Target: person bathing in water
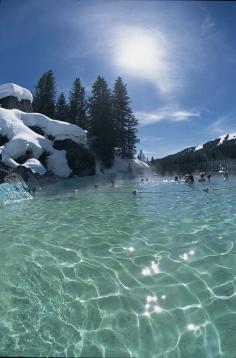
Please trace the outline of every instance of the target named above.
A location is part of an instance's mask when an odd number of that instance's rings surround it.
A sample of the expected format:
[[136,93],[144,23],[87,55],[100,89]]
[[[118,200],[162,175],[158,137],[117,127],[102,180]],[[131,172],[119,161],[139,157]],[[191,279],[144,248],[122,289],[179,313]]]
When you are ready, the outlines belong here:
[[203,172],[200,173],[200,178],[197,180],[200,182],[205,182],[206,181],[205,177],[205,173]]
[[194,183],[194,179],[193,175],[189,173],[190,174],[186,174],[184,178],[185,178],[185,183],[192,183],[190,184]]

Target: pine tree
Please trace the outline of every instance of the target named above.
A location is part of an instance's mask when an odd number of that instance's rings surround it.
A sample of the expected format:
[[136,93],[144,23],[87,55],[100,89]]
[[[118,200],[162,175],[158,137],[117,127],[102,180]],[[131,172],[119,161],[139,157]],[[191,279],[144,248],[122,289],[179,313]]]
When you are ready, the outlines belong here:
[[56,87],[55,82],[55,78],[52,70],[49,70],[49,71],[43,74],[36,86],[35,91],[33,105],[33,111],[41,113],[53,118],[54,117],[55,107]]
[[64,95],[63,92],[59,95],[59,96],[56,103],[55,110],[55,119],[62,121],[68,121],[69,119],[70,114],[69,113],[69,108]]
[[141,148],[137,156],[137,160],[138,159],[142,161],[143,159],[143,153]]
[[[137,132],[138,122],[134,115],[131,112],[131,115],[129,117],[127,129],[127,152],[126,157],[133,159],[136,152],[136,143],[140,142],[139,141],[139,139],[137,137]],[[145,161],[145,156],[144,159]]]
[[130,106],[130,99],[128,95],[126,86],[123,82],[121,77],[118,77],[115,83],[113,94],[113,115],[115,126],[115,141],[116,147],[121,148],[121,152],[122,158],[133,158],[136,151],[136,143],[138,142],[137,135],[137,129],[138,123],[134,115]]
[[89,99],[88,109],[89,117],[89,136],[91,141],[91,145],[96,154],[103,162],[105,167],[111,167],[114,157],[114,149],[115,145],[114,136],[114,123],[112,117],[112,102],[110,90],[105,80],[100,75],[95,82],[92,88],[92,95]]
[[142,150],[142,148],[139,152],[138,156],[137,154],[137,159],[142,160],[140,161],[146,162],[148,158],[146,158]]
[[71,122],[79,126],[84,129],[86,129],[88,124],[87,121],[87,116],[86,112],[87,106],[87,102],[85,96],[85,89],[81,84],[80,78],[76,78],[74,82],[70,91],[69,98],[70,114]]

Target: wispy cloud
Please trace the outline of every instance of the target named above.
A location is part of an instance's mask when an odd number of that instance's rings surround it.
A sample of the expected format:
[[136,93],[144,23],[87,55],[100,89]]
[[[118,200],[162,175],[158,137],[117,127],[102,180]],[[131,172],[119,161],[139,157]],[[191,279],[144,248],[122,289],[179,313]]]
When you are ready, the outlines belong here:
[[140,139],[140,142],[144,143],[146,142],[150,143],[151,142],[159,142],[163,140],[164,139],[163,137],[153,136],[147,136],[149,137],[144,137]]
[[135,115],[141,125],[149,125],[153,124],[157,122],[167,121],[176,122],[181,121],[185,121],[189,120],[193,118],[200,117],[200,112],[193,110],[175,110],[172,108],[168,108],[168,107],[162,109],[158,111],[149,112],[139,111],[136,112]]
[[235,121],[236,117],[236,112],[231,112],[221,116],[214,121],[208,128],[208,130],[212,131],[214,134],[221,135],[229,133],[236,132],[236,125]]
[[119,69],[119,70],[131,75],[149,80],[151,82],[158,88],[162,95],[171,94],[174,90],[181,89],[183,82],[183,72],[175,56],[172,55],[173,47],[166,33],[155,27],[148,28],[144,26],[126,26],[119,26],[113,36],[113,48],[112,48],[114,63]]
[[96,60],[97,67],[105,65],[109,71],[122,76],[128,81],[137,78],[147,80],[155,86],[162,98],[172,100],[180,97],[191,84],[191,76],[202,71],[205,62],[209,57],[208,45],[205,41],[205,37],[210,33],[214,32],[214,22],[203,5],[202,16],[188,16],[190,12],[184,11],[180,5],[163,6],[160,2],[134,2],[117,2],[103,2],[97,6],[96,2],[87,2],[85,7],[81,2],[80,13],[76,12],[67,16],[68,26],[73,26],[75,33],[71,48],[65,53],[72,63],[79,59],[89,55]]

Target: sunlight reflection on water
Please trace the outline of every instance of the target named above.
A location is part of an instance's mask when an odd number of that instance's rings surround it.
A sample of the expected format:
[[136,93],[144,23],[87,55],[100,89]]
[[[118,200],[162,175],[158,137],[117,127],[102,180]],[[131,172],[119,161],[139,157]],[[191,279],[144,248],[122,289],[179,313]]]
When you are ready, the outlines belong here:
[[[235,334],[236,300],[235,282],[236,272],[234,243],[236,224],[232,213],[236,209],[235,190],[226,187],[236,185],[234,177],[227,183],[222,183],[221,178],[212,178],[211,188],[225,187],[225,192],[215,191],[203,192],[204,186],[197,183],[191,187],[166,181],[162,184],[157,177],[150,177],[148,182],[141,183],[138,179],[121,184],[114,188],[108,185],[104,187],[80,189],[71,187],[55,194],[44,190],[35,200],[1,208],[0,224],[0,256],[1,262],[0,285],[0,310],[1,314],[0,333],[0,355],[39,356],[70,356],[175,357],[218,357],[223,353],[226,358],[235,358],[236,346]],[[143,192],[133,196],[134,189]]]

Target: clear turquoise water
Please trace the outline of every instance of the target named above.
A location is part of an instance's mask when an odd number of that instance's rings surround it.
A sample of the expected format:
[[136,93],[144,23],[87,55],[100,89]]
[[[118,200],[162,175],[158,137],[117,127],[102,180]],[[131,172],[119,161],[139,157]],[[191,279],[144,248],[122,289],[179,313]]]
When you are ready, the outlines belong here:
[[[49,188],[44,190],[34,200],[0,207],[0,355],[16,356],[149,357],[187,358],[218,357],[236,358],[236,352],[236,238],[236,179],[230,178],[229,182],[223,182],[222,178],[213,179],[211,186],[222,190],[203,192],[204,184],[187,185],[164,182],[153,176],[147,183],[134,180],[113,188],[109,185],[101,186],[96,190],[89,183],[84,190],[75,191],[81,184],[74,182],[62,190]],[[130,192],[135,189],[150,192],[133,196]]]

